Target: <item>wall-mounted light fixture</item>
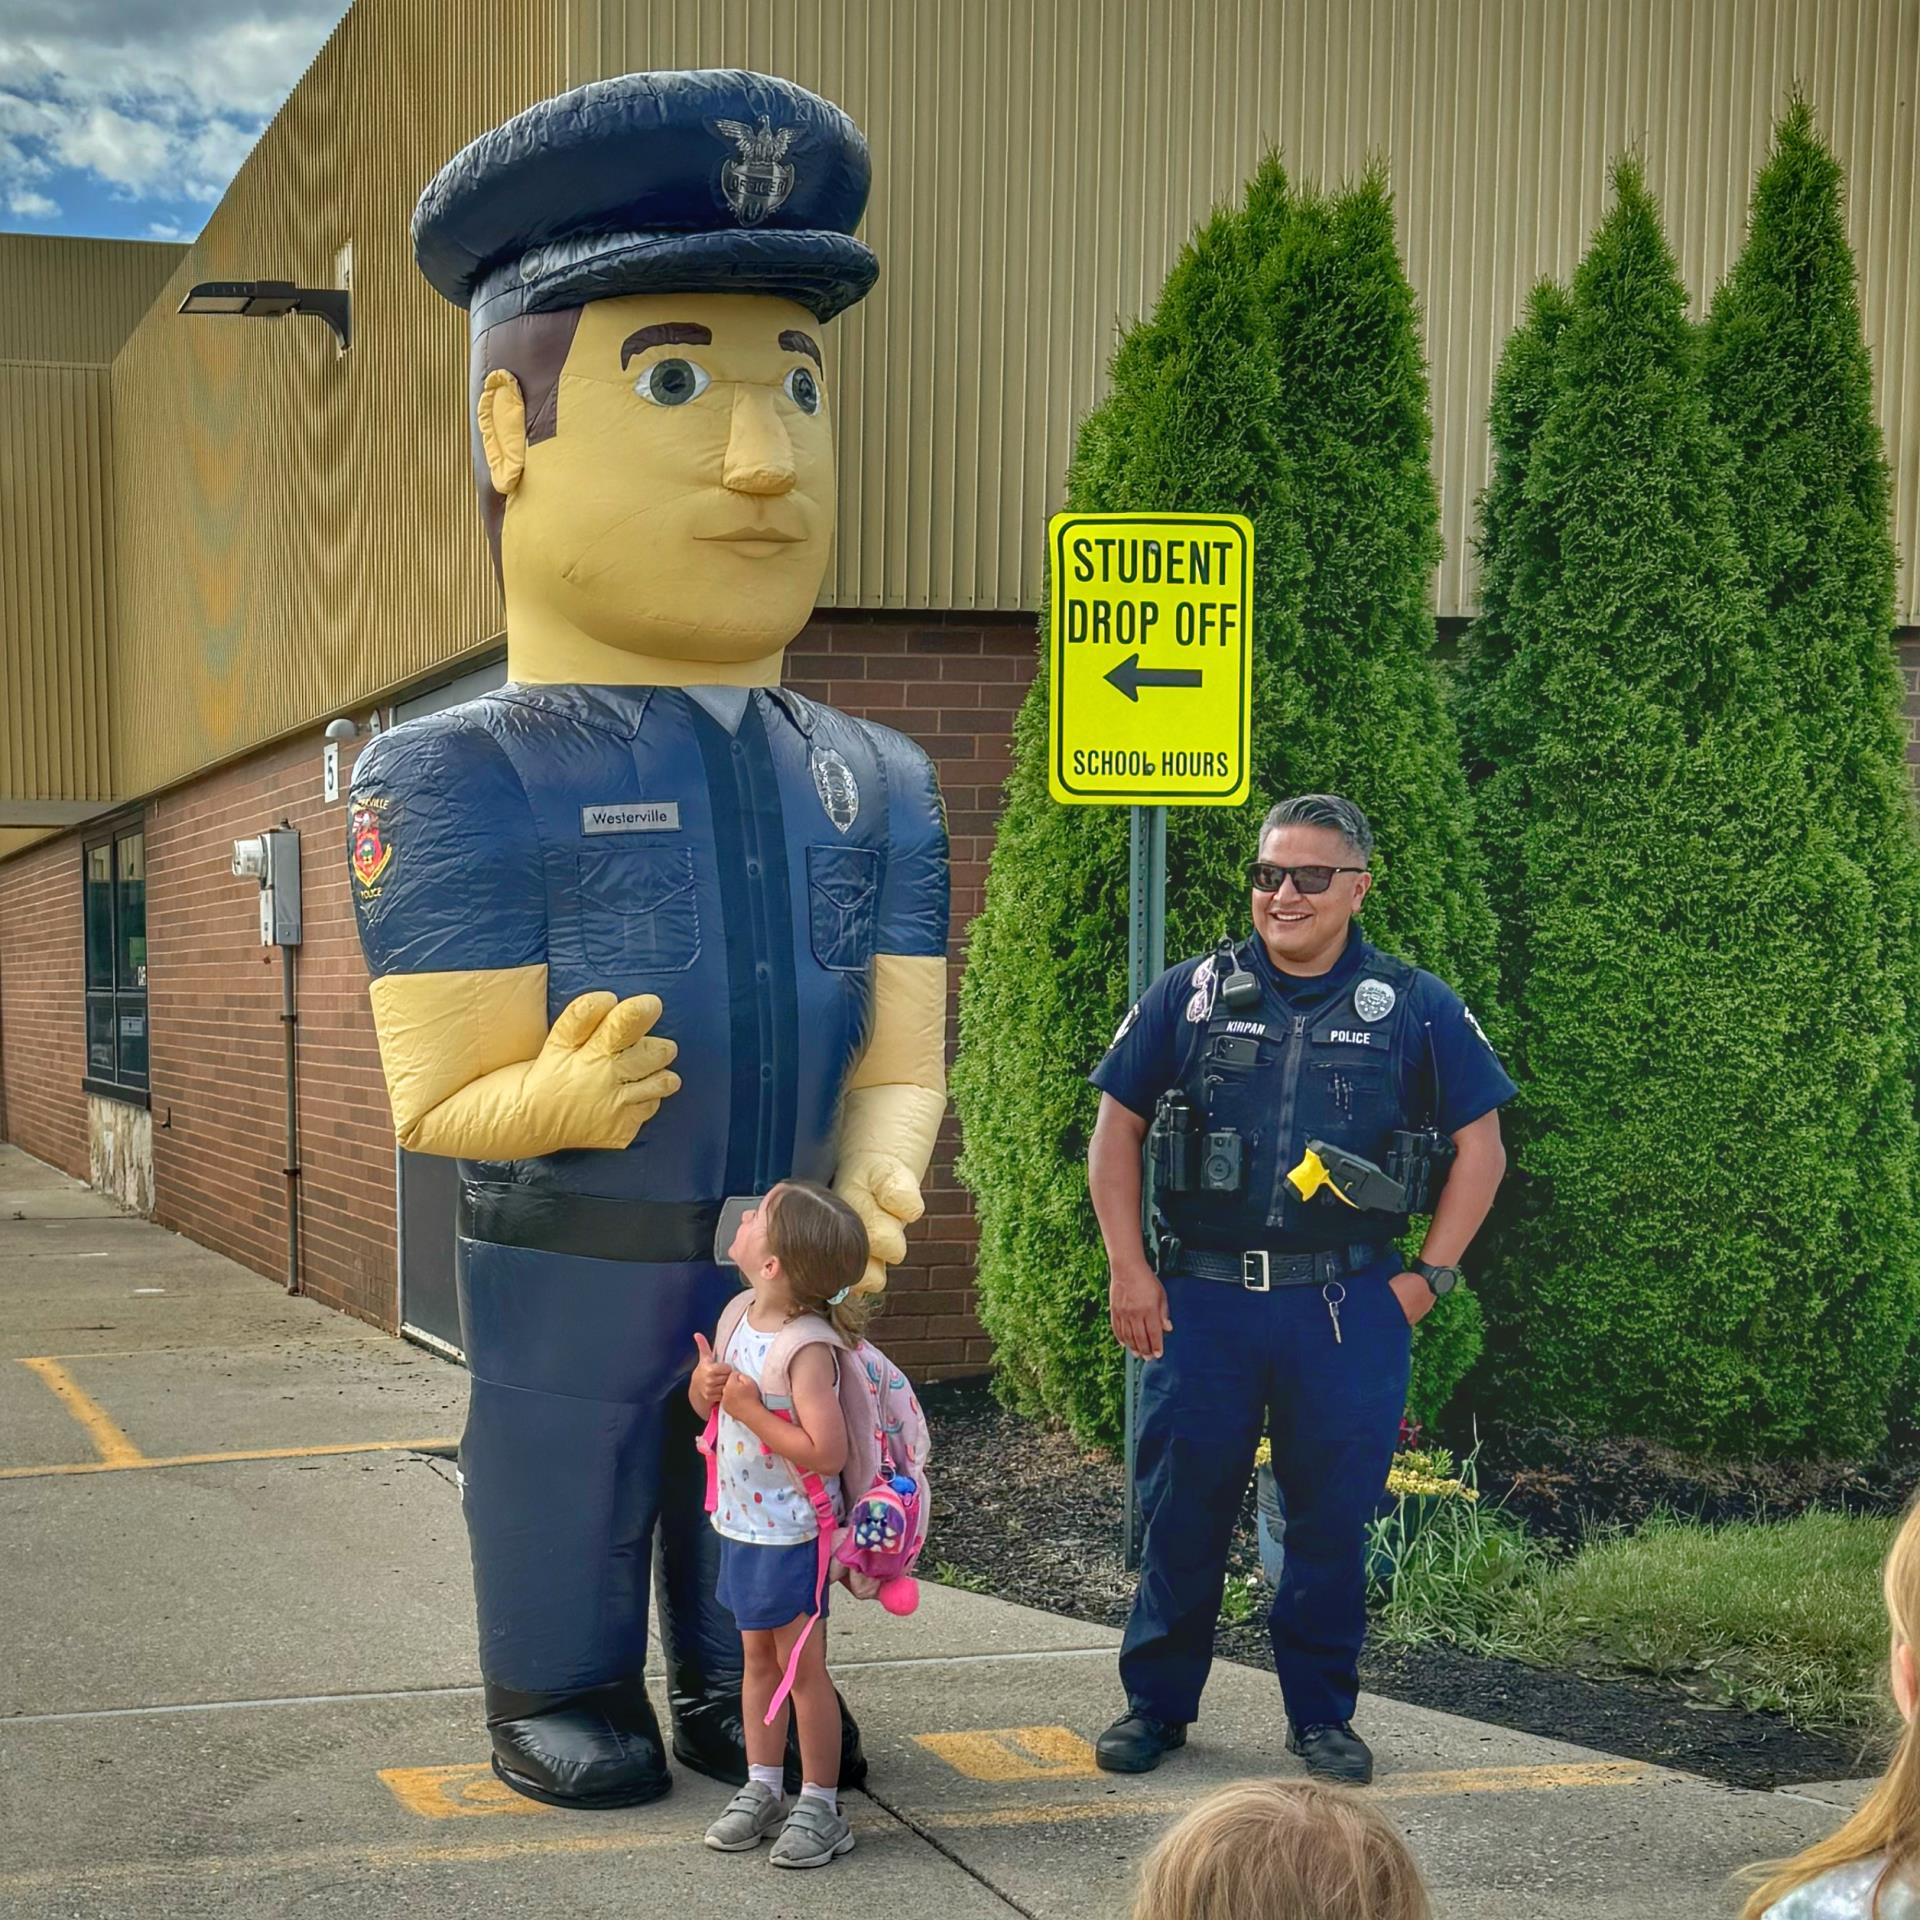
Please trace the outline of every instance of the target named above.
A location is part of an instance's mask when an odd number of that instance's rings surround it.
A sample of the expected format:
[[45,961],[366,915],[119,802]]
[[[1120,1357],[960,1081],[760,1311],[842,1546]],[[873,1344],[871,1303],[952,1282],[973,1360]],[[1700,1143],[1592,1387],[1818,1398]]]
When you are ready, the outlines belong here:
[[190,290],[177,311],[184,314],[276,319],[291,313],[311,314],[322,319],[333,333],[342,352],[350,345],[350,293],[339,289],[304,289],[287,281],[257,280],[201,283]]

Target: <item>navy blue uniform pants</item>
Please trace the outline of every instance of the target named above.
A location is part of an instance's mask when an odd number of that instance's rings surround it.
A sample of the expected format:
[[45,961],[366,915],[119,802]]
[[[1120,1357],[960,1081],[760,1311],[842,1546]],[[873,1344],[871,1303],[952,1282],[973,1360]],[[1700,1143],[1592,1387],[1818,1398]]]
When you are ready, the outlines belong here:
[[1171,1321],[1163,1355],[1143,1368],[1138,1409],[1137,1480],[1145,1523],[1141,1579],[1119,1660],[1129,1704],[1161,1720],[1194,1721],[1210,1664],[1231,1535],[1249,1483],[1259,1436],[1266,1429],[1286,1517],[1285,1570],[1268,1622],[1288,1718],[1301,1727],[1350,1720],[1357,1696],[1357,1664],[1365,1632],[1365,1538],[1384,1491],[1409,1385],[1410,1327],[1387,1282],[1400,1267],[1391,1259],[1345,1278],[1338,1342],[1323,1290],[1312,1284],[1251,1293],[1235,1285],[1175,1276],[1166,1282]]
[[710,1335],[738,1277],[708,1262],[669,1265],[584,1258],[460,1238],[457,1261],[462,1332],[472,1382],[460,1456],[478,1612],[481,1671],[492,1683],[527,1692],[571,1692],[640,1675],[646,1661],[649,1575],[656,1581],[671,1693],[696,1695],[737,1690],[742,1667],[738,1631],[717,1599],[718,1543],[704,1510],[705,1466],[694,1445],[699,1425],[686,1398],[696,1331]]

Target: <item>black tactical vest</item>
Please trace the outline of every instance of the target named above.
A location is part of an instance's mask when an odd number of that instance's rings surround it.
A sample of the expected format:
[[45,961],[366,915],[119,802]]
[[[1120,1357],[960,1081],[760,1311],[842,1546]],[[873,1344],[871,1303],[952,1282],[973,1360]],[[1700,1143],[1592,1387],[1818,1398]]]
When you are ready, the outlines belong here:
[[[1396,1238],[1407,1230],[1407,1217],[1355,1211],[1325,1191],[1303,1203],[1285,1178],[1315,1138],[1380,1162],[1395,1130],[1426,1123],[1407,1111],[1422,1061],[1424,1030],[1411,1012],[1415,968],[1363,945],[1359,967],[1323,999],[1303,998],[1288,1005],[1268,986],[1258,1006],[1237,1012],[1225,1006],[1211,977],[1212,1009],[1181,1086],[1210,1131],[1232,1129],[1241,1135],[1244,1179],[1237,1194],[1169,1194],[1158,1200],[1159,1211],[1185,1247],[1214,1250],[1303,1252]],[[1257,968],[1250,941],[1235,949],[1242,967]]]

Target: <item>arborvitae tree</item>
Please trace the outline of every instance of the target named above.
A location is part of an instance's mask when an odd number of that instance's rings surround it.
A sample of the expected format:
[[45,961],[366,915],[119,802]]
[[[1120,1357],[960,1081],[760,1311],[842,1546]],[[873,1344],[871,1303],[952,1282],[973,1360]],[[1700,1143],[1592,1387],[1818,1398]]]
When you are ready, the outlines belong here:
[[[1511,608],[1533,591],[1551,530],[1545,515],[1522,516],[1531,446],[1553,396],[1556,348],[1572,311],[1566,289],[1545,280],[1533,288],[1524,321],[1509,338],[1495,377],[1488,410],[1493,472],[1479,504],[1480,609],[1465,638],[1450,689],[1469,781],[1477,786],[1495,767],[1518,765],[1522,741],[1502,736],[1498,728],[1506,713],[1495,695],[1512,653]],[[1516,957],[1506,935],[1521,919],[1499,889],[1519,877],[1515,861],[1489,861],[1486,880],[1499,934],[1499,989],[1505,1004],[1517,997]],[[1521,1068],[1516,1031],[1506,1064],[1516,1074]],[[1510,782],[1498,795],[1510,807],[1517,797]]]
[[[1277,162],[1266,163],[1239,211],[1215,215],[1173,269],[1153,317],[1129,331],[1115,358],[1109,399],[1083,423],[1068,478],[1067,503],[1076,510],[1239,511],[1255,523],[1254,793],[1244,808],[1169,811],[1168,956],[1190,955],[1246,922],[1243,869],[1266,808],[1289,791],[1345,791],[1372,815],[1382,841],[1369,935],[1481,992],[1491,936],[1462,822],[1463,789],[1429,654],[1433,629],[1425,595],[1438,535],[1426,455],[1427,405],[1411,297],[1393,254],[1390,210],[1378,181],[1336,206],[1292,193]],[[1105,1324],[1106,1265],[1086,1192],[1085,1152],[1098,1097],[1084,1080],[1126,1009],[1127,820],[1121,809],[1059,807],[1047,794],[1044,611],[1041,674],[1015,724],[1015,765],[961,993],[961,1046],[953,1083],[965,1141],[960,1171],[977,1199],[981,1314],[996,1343],[1002,1389],[1020,1405],[1061,1415],[1089,1439],[1118,1436],[1122,1363]],[[1451,1390],[1477,1339],[1476,1310],[1468,1303],[1419,1344],[1423,1377]],[[1287,328],[1305,328],[1314,345],[1284,343]],[[1302,274],[1317,288],[1310,300],[1294,292]]]
[[1881,1378],[1920,1301],[1913,1082],[1920,1062],[1920,858],[1907,771],[1902,686],[1892,646],[1896,571],[1886,468],[1842,207],[1842,173],[1804,100],[1793,101],[1755,188],[1745,249],[1715,299],[1704,338],[1708,397],[1730,439],[1738,473],[1734,520],[1764,605],[1762,639],[1778,691],[1801,747],[1813,811],[1860,870],[1877,910],[1878,955],[1846,987],[1860,1018],[1883,1042],[1876,1057],[1861,1059],[1859,1083],[1836,1089],[1835,1134],[1855,1184],[1879,1197],[1872,1216],[1854,1227],[1856,1266],[1880,1268],[1870,1300],[1845,1300],[1849,1272],[1831,1275],[1836,1300],[1862,1320],[1846,1344],[1863,1348],[1849,1363]]
[[1859,1273],[1863,1222],[1885,1228],[1881,1202],[1855,1179],[1835,1096],[1870,1074],[1882,1042],[1859,1031],[1848,983],[1875,955],[1871,899],[1807,802],[1804,771],[1755,640],[1760,616],[1733,524],[1728,449],[1706,406],[1684,292],[1636,164],[1616,168],[1614,206],[1577,273],[1552,357],[1551,394],[1520,454],[1523,479],[1497,536],[1501,627],[1482,655],[1493,670],[1472,700],[1476,740],[1495,763],[1478,791],[1477,820],[1506,905],[1522,1093],[1511,1132],[1533,1187],[1498,1243],[1494,1374],[1510,1411],[1737,1452],[1862,1446],[1878,1432],[1886,1370],[1851,1367],[1884,1282]]

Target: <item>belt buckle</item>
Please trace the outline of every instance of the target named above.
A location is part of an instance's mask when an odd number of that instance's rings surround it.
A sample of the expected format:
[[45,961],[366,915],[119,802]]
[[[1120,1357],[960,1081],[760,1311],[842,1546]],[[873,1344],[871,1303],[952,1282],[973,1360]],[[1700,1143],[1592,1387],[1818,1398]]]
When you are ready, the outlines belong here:
[[1241,1257],[1243,1290],[1267,1294],[1271,1287],[1270,1254],[1265,1248],[1244,1251]]

